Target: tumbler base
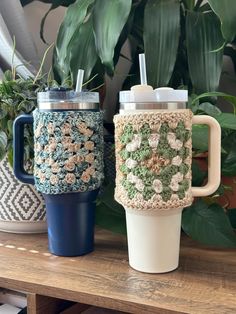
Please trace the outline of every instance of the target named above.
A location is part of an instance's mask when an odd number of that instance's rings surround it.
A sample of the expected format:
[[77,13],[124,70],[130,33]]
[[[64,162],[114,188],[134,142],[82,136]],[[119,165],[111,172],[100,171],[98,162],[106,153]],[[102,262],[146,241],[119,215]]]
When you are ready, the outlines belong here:
[[60,256],[78,256],[87,254],[93,251],[94,247],[94,233],[95,211],[96,206],[95,202],[99,189],[88,192],[82,192],[52,195],[43,194],[45,201],[48,226],[48,233],[49,249],[51,253]]
[[131,267],[139,271],[149,273],[163,273],[173,271],[178,267],[179,261],[180,232],[181,230],[181,219],[182,209],[178,210],[161,212],[156,212],[152,211],[149,216],[147,212],[141,212],[126,210],[127,233],[128,241],[129,262]]

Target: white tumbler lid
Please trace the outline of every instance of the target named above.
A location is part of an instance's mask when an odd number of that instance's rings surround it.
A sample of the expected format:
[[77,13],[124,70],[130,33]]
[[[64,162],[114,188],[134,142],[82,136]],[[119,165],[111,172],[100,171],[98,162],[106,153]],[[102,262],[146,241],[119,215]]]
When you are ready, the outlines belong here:
[[120,103],[139,103],[156,102],[161,103],[168,102],[172,102],[176,103],[181,102],[186,102],[188,99],[188,91],[186,90],[176,90],[172,88],[168,87],[163,87],[153,90],[152,86],[148,85],[136,85],[132,87],[130,91],[120,91],[119,95],[119,99]]

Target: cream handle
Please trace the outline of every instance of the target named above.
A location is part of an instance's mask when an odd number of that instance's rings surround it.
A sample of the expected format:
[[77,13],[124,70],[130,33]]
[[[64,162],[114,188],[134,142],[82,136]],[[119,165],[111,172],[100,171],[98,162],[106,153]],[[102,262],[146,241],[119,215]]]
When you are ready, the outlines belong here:
[[219,123],[213,118],[209,116],[199,115],[193,117],[192,124],[204,124],[209,126],[209,139],[208,143],[209,147],[208,158],[208,181],[206,185],[202,187],[192,187],[192,195],[195,197],[201,197],[210,195],[216,191],[219,186],[221,178],[221,129]]

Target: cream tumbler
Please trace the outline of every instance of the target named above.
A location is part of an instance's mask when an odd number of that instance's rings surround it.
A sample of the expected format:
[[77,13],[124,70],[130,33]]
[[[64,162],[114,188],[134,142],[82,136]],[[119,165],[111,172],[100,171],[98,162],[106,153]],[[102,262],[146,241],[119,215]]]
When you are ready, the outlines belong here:
[[[126,215],[129,261],[130,266],[139,271],[150,273],[162,273],[171,271],[177,268],[179,264],[179,257],[181,222],[181,217],[183,208],[191,205],[194,197],[198,197],[210,195],[218,188],[220,181],[220,154],[221,130],[219,124],[214,118],[202,115],[194,116],[189,109],[184,109],[187,98],[187,91],[181,91],[168,88],[162,88],[154,90],[149,86],[133,86],[131,91],[120,92],[121,109],[119,114],[114,117],[115,129],[116,161],[116,180],[115,199],[125,207]],[[208,182],[204,187],[191,187],[192,141],[192,124],[206,124],[209,128],[209,141]]]

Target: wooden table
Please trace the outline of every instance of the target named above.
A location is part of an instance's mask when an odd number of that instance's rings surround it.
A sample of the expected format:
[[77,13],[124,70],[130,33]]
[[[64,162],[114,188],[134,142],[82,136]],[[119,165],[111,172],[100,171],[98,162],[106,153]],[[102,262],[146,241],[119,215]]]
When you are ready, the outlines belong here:
[[204,249],[186,237],[182,238],[179,270],[165,274],[147,274],[138,272],[129,267],[128,262],[126,241],[125,237],[114,235],[108,231],[97,230],[96,235],[96,250],[92,253],[85,256],[74,258],[57,257],[50,254],[47,248],[47,235],[20,235],[0,233],[0,287],[25,291],[28,295],[29,313],[42,313],[46,314],[55,313],[53,305],[56,298],[74,301],[122,311],[132,313],[180,313],[221,314],[236,313],[236,250],[216,250]]

